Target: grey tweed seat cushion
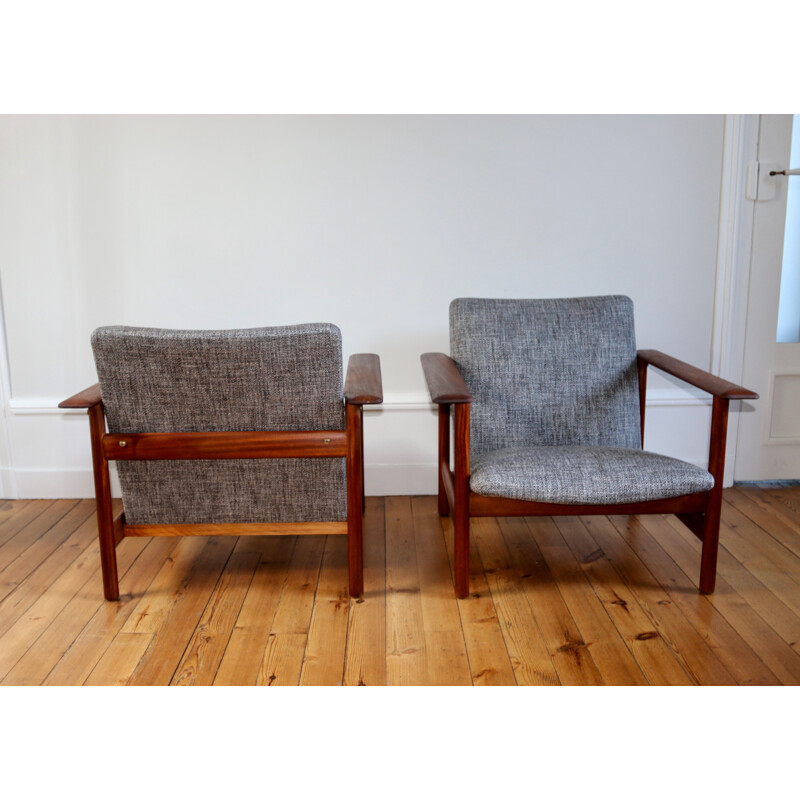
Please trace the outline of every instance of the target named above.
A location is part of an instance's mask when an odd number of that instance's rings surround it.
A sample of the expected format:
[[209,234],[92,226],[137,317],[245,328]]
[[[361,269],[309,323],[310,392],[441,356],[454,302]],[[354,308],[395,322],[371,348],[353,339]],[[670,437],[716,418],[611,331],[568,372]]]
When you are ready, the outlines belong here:
[[661,499],[710,490],[713,486],[713,477],[704,469],[676,459],[646,451],[621,447],[585,446],[540,446],[502,449],[480,456],[473,461],[470,482],[471,491],[484,495],[549,503],[594,505],[627,503]]

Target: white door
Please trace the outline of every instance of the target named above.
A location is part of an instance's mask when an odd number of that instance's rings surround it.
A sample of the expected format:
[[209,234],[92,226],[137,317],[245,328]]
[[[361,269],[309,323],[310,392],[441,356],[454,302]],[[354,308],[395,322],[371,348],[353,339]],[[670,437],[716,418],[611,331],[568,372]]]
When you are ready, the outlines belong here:
[[[800,166],[800,115],[763,115],[760,122],[758,153],[758,196],[755,206],[742,384],[760,394],[760,400],[742,404],[736,453],[735,480],[800,479],[800,312],[800,177],[779,174]],[[779,307],[781,319],[779,332]]]

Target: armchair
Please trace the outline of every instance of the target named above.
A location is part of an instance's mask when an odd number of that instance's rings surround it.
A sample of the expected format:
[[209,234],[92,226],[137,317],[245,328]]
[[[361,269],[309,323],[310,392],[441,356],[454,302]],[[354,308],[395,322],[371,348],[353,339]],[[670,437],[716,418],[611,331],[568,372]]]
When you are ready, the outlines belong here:
[[[337,326],[321,324],[219,331],[198,331],[121,327],[101,327],[91,335],[99,383],[60,403],[61,408],[88,408],[104,592],[107,601],[120,599],[115,547],[125,536],[200,535],[347,534],[348,540],[349,593],[356,598],[363,592],[362,518],[364,508],[362,406],[382,402],[379,356],[369,354],[351,355],[342,392],[341,334]],[[117,461],[124,510],[113,515],[108,462]]]
[[[466,598],[469,588],[469,526],[471,517],[675,513],[702,542],[699,592],[713,593],[715,582],[729,401],[758,398],[757,394],[654,350],[636,350],[631,299],[620,296],[535,300],[455,299],[450,306],[451,356],[429,352],[420,357],[430,394],[439,409],[438,499],[440,515],[453,514],[455,593]],[[647,367],[653,366],[713,395],[708,469],[643,450]],[[450,468],[450,408],[454,410],[454,472]]]

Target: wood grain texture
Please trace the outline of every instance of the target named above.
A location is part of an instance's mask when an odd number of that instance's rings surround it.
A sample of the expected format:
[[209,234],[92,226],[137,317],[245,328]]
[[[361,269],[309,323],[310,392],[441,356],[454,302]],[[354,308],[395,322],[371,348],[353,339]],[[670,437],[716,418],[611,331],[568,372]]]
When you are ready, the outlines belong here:
[[68,409],[87,409],[102,402],[100,384],[97,383],[57,404],[59,408]]
[[386,684],[386,551],[384,498],[370,497],[366,499],[366,509],[364,519],[364,590],[360,598],[350,600],[345,661],[343,679],[345,685],[381,686]]
[[354,354],[349,357],[344,386],[344,395],[346,403],[357,405],[378,404],[383,401],[383,395],[380,360],[376,354]]
[[231,523],[160,525],[124,525],[125,537],[152,537],[183,536],[196,537],[219,536],[277,536],[310,535],[339,535],[348,533],[347,522],[309,522],[303,523],[286,522],[282,523]]
[[670,356],[656,350],[638,350],[639,363],[643,362],[648,365],[653,366],[717,397],[729,400],[742,399],[758,399],[758,394]]
[[0,573],[9,578],[0,602],[0,680],[5,685],[153,685],[184,684],[249,685],[643,685],[800,685],[800,562],[792,526],[800,497],[792,488],[748,486],[723,491],[718,587],[713,595],[698,595],[696,567],[701,543],[674,515],[492,518],[474,520],[469,563],[469,596],[457,600],[452,591],[454,548],[452,521],[439,517],[436,497],[367,498],[364,522],[364,593],[359,599],[346,597],[347,546],[341,536],[126,538],[117,547],[121,598],[116,604],[103,601],[93,515],[84,516],[85,503],[36,501],[0,503],[0,529],[14,529],[6,544],[25,531],[27,547],[0,548]]
[[426,353],[421,355],[421,361],[424,375],[431,398],[434,403],[455,404],[470,403],[473,397],[462,377],[454,360],[443,353]]
[[105,434],[102,438],[102,450],[104,457],[110,460],[167,460],[293,458],[332,458],[345,456],[347,439],[345,432],[338,430],[321,431],[257,431],[235,432],[175,432],[169,433]]

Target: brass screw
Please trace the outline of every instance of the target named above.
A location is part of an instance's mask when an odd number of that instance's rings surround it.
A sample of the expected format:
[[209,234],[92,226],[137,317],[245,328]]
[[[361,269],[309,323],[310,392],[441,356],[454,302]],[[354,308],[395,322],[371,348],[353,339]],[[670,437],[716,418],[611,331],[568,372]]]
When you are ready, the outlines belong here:
[[123,447],[127,446],[127,441],[123,440],[119,441],[119,447]]
[[331,439],[329,438],[324,438],[324,443],[330,443],[331,441]]

